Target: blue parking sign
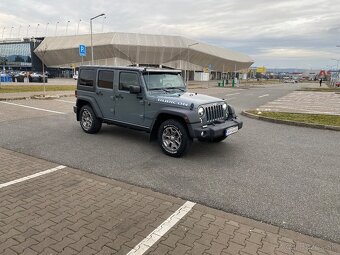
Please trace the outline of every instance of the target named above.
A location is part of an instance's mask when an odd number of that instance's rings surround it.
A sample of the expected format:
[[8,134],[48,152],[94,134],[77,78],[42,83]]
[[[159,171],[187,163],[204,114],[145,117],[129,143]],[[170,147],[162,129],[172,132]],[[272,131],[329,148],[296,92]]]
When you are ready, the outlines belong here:
[[79,45],[79,54],[81,57],[85,57],[86,55],[86,45],[81,45],[83,44]]

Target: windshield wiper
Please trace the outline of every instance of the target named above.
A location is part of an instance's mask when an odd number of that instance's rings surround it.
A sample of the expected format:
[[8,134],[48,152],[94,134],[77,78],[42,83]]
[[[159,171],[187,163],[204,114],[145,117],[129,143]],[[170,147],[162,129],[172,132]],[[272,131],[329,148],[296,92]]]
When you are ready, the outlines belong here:
[[170,92],[170,91],[164,88],[151,88],[147,90],[151,91],[158,90],[162,90],[166,92]]
[[185,91],[185,89],[181,87],[167,87],[167,89],[177,89],[183,92]]

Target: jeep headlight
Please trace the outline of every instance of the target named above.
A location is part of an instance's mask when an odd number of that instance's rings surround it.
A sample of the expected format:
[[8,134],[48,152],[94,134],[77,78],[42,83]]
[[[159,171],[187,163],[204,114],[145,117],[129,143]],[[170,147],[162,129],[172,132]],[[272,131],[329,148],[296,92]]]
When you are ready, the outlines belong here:
[[227,110],[227,104],[225,102],[222,106],[222,107],[224,111]]
[[203,107],[199,107],[198,110],[198,114],[201,118],[204,114],[204,108]]

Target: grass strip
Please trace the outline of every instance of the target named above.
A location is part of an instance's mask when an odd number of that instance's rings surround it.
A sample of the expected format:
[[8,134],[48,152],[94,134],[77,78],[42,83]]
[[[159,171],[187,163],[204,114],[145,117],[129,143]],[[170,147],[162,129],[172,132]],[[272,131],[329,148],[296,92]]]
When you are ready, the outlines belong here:
[[331,126],[340,126],[340,116],[336,115],[316,114],[295,113],[277,112],[270,112],[265,111],[261,112],[261,114],[260,115],[258,111],[246,111],[248,112],[256,115],[270,118],[275,119],[291,121],[307,123],[312,124],[317,124]]
[[[42,85],[5,85],[0,87],[0,93],[9,93],[28,92],[43,92],[44,90],[44,86]],[[76,89],[76,85],[45,85],[46,91],[73,91]]]
[[299,91],[303,91],[318,92],[340,92],[340,88],[324,88],[320,87],[322,88],[301,88],[297,90]]

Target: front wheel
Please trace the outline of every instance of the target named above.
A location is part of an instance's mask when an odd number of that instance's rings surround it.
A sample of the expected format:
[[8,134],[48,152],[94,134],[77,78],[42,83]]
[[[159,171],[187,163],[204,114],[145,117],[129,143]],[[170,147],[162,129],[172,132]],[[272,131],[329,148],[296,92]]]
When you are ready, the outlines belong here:
[[85,105],[81,108],[80,113],[80,124],[83,130],[87,133],[93,134],[99,132],[99,129],[100,131],[102,125],[101,121],[97,118],[92,108],[88,105]]
[[165,154],[174,157],[180,157],[186,153],[190,148],[192,143],[192,139],[189,135],[187,130],[183,124],[176,120],[170,119],[163,122],[160,126],[158,132],[158,141],[161,148]]

